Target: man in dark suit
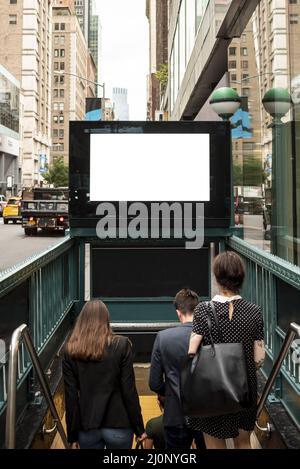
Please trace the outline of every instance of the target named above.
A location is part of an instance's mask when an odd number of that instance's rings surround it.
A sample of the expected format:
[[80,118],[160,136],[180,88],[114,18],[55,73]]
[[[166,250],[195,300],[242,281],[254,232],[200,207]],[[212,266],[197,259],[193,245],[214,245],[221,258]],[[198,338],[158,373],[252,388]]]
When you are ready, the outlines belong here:
[[180,394],[180,370],[182,360],[187,356],[190,336],[192,331],[193,313],[199,301],[198,295],[190,289],[182,289],[175,297],[174,303],[179,320],[181,324],[176,327],[160,331],[157,335],[152,352],[149,385],[151,390],[161,395],[165,396],[164,419],[164,428],[166,444],[166,449],[179,450],[189,449],[194,439],[198,449],[204,449],[205,447],[203,436],[201,432],[193,431],[187,427],[182,410]]

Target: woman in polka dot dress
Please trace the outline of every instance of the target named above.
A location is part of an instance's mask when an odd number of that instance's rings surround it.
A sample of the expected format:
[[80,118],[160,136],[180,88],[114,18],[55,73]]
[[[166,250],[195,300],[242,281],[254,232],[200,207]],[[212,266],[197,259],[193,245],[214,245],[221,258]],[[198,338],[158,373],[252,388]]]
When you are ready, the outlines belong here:
[[[204,418],[196,417],[187,417],[187,423],[191,429],[203,431],[207,449],[226,449],[225,439],[234,438],[235,448],[246,449],[251,448],[250,441],[250,435],[255,425],[257,406],[257,382],[256,371],[262,364],[265,356],[264,343],[264,329],[262,315],[259,307],[243,299],[238,293],[243,283],[245,271],[241,258],[235,253],[229,251],[223,253],[215,258],[213,269],[221,293],[213,298],[221,332],[223,337],[223,342],[228,343],[243,342],[248,370],[250,391],[253,401],[253,406],[237,413]],[[193,329],[190,341],[189,354],[195,354],[201,344],[210,345],[207,317],[207,303],[200,303],[196,308],[194,314]],[[219,342],[218,330],[212,315],[212,338],[215,343]]]

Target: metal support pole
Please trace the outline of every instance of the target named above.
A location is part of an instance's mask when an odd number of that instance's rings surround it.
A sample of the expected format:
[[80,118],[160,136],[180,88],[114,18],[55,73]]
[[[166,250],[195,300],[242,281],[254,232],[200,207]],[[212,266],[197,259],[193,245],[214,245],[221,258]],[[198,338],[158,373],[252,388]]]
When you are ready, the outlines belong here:
[[277,376],[279,374],[281,366],[294,339],[297,334],[300,338],[300,326],[295,323],[291,323],[288,333],[287,333],[283,344],[277,359],[274,364],[272,370],[266,383],[262,394],[260,397],[258,404],[257,416],[257,420],[258,420],[270,392],[273,386]]

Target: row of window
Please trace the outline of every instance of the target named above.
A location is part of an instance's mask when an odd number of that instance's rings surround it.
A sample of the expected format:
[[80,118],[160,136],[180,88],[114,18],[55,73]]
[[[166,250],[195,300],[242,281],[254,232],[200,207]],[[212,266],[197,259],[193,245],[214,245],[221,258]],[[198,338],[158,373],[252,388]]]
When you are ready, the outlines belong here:
[[[236,56],[237,52],[237,47],[230,47],[229,50],[229,55],[232,56]],[[247,47],[241,47],[240,52],[242,56],[246,56],[248,55],[248,51]]]
[[53,97],[56,98],[61,97],[59,98],[64,98],[65,94],[65,90],[63,89],[54,89],[53,92]]
[[53,138],[64,138],[64,129],[53,129]]
[[66,27],[65,23],[55,23],[54,26],[54,30],[57,31],[65,31],[65,25]]
[[[245,83],[249,82],[249,74],[247,73],[243,73],[242,76],[242,81]],[[231,82],[237,82],[237,75],[235,73],[231,73],[230,78]]]
[[54,38],[54,44],[57,45],[64,45],[65,43],[65,36],[63,35],[55,35]]
[[54,52],[54,57],[65,57],[65,49],[55,49]]
[[65,63],[63,62],[54,62],[54,70],[57,71],[59,70],[64,71],[65,69]]
[[[237,67],[237,61],[229,61],[228,64],[228,68],[231,69],[236,69]],[[245,61],[241,61],[241,68],[244,69],[248,69],[249,65],[249,62],[244,60]]]
[[65,77],[64,75],[58,76],[59,75],[54,75],[54,83],[57,84],[61,84],[61,85],[65,84]]
[[64,111],[64,103],[62,102],[56,102],[54,103],[53,104],[53,110],[56,111]]
[[52,146],[52,151],[64,151],[64,144],[62,143],[54,143]]
[[64,123],[64,115],[56,115],[54,116],[53,117],[53,122],[56,124],[60,124]]

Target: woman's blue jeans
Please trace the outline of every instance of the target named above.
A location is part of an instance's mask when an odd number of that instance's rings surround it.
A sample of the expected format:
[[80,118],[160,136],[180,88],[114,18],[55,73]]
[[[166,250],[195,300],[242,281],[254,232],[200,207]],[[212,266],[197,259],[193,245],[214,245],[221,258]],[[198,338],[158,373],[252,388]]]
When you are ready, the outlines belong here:
[[131,429],[121,428],[103,428],[86,431],[79,431],[79,443],[80,449],[131,449],[133,440],[133,432]]

